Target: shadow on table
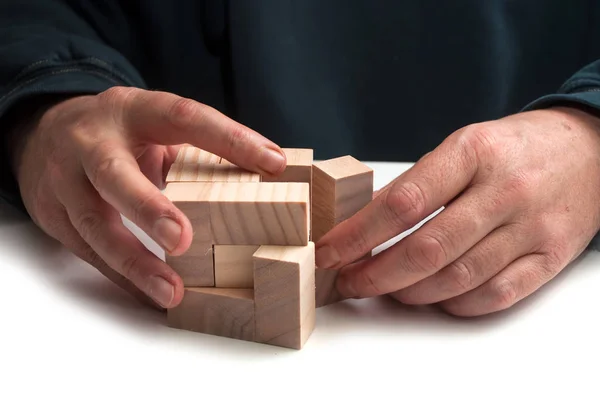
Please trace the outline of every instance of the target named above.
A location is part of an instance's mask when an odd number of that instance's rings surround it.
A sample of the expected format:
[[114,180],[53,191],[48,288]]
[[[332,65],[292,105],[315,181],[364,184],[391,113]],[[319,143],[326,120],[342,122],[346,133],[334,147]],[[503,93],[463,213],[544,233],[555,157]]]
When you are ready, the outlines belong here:
[[[144,306],[105,278],[90,265],[78,259],[41,231],[26,218],[13,214],[5,216],[0,209],[3,222],[0,227],[8,237],[0,242],[0,249],[27,244],[27,250],[18,250],[20,266],[29,267],[33,277],[41,279],[44,284],[53,286],[60,294],[93,312],[99,313],[108,320],[141,337],[151,337],[154,343],[161,342],[195,352],[218,351],[219,355],[253,358],[264,355],[284,355],[295,351],[172,329],[166,326],[166,314]],[[591,266],[590,262],[579,264],[585,254],[537,292],[509,309],[495,314],[473,318],[457,318],[444,313],[433,306],[411,306],[403,305],[388,297],[382,297],[365,300],[350,300],[319,309],[317,313],[317,332],[322,343],[335,340],[337,336],[355,332],[395,334],[427,334],[444,335],[446,339],[456,335],[488,333],[518,317],[527,316],[527,311],[540,304],[544,296],[555,294],[576,266]],[[27,236],[27,241],[23,242],[22,236]]]

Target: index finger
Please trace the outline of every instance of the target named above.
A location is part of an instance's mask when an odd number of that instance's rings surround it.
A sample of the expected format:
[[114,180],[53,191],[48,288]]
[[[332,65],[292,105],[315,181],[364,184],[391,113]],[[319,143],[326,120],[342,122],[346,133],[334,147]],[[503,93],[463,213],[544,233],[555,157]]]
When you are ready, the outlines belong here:
[[337,225],[316,243],[316,267],[338,269],[363,257],[376,247],[417,225],[421,221],[451,201],[467,187],[477,173],[477,161],[460,141],[459,137],[449,136],[440,146],[417,162],[414,166],[389,184],[371,202],[352,217]]
[[163,145],[188,144],[204,149],[228,160],[245,169],[267,175],[277,175],[285,169],[286,163],[285,155],[280,147],[257,132],[231,119],[212,107],[200,103],[171,93],[138,89],[134,88],[116,87],[103,93],[111,107],[117,123],[124,127],[127,133],[147,142]]

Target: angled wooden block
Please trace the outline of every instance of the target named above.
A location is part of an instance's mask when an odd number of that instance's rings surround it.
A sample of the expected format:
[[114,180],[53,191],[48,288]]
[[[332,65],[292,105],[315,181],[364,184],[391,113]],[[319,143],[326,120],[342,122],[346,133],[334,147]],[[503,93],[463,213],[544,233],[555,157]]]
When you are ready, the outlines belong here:
[[301,349],[314,329],[315,323],[315,278],[314,245],[311,241],[308,245],[303,247],[261,246],[254,255],[254,295],[255,305],[256,341],[268,344],[297,349]]
[[176,206],[186,205],[196,209],[197,214],[203,214],[203,219],[210,219],[208,233],[214,245],[294,245],[303,246],[308,244],[310,207],[309,202],[309,186],[305,183],[265,183],[243,182],[236,183],[216,182],[180,182],[166,185],[165,194]]
[[[313,164],[312,238],[315,243],[336,225],[349,218],[365,206],[372,200],[373,190],[373,170],[349,155]],[[317,308],[338,301],[342,298],[334,287],[338,272],[334,270],[316,269]]]
[[249,341],[254,341],[255,335],[254,302],[252,289],[191,288],[186,288],[183,299],[179,306],[167,311],[168,326],[175,328],[207,334]]
[[165,256],[165,262],[173,268],[181,277],[185,286],[192,287],[210,287],[215,285],[213,256],[212,249],[212,239],[210,231],[210,218],[207,211],[207,207],[203,208],[195,203],[186,203],[176,203],[176,205],[189,219],[192,225],[193,231],[193,236],[191,245],[187,252],[179,256]]
[[259,247],[258,245],[214,245],[215,286],[222,288],[253,288],[253,255]]

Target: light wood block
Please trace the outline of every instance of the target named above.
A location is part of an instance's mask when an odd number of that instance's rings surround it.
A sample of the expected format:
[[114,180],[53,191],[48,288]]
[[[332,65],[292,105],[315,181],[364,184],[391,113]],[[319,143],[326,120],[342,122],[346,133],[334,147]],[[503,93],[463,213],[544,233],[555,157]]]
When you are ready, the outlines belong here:
[[198,148],[190,146],[185,146],[180,149],[175,162],[172,165],[166,178],[166,183],[200,181],[221,181],[232,182],[247,181],[260,182],[261,178],[259,174],[241,168],[216,155]]
[[215,277],[213,263],[212,246],[208,246],[206,253],[206,255],[192,255],[186,254],[179,256],[172,256],[166,255],[165,261],[182,279],[185,287],[211,287],[215,286]]
[[[313,164],[313,171],[312,184],[313,188],[312,207],[312,240],[316,242],[336,225],[349,218],[365,206],[372,200],[373,190],[373,170],[349,155]],[[316,269],[317,308],[340,300],[341,296],[334,287],[338,271],[334,270]]]
[[203,215],[203,220],[210,220],[203,224],[214,245],[291,245],[304,246],[308,244],[310,207],[309,200],[309,186],[305,183],[262,183],[244,182],[234,183],[216,182],[212,183],[200,182],[180,182],[166,185],[165,194],[177,207],[183,205],[193,208],[195,213]]
[[221,160],[219,156],[192,146],[187,145],[182,147],[179,151],[175,161],[171,166],[166,178],[166,183],[181,181],[204,181],[210,176],[213,165],[219,164]]
[[302,247],[261,246],[254,255],[254,289],[256,334],[256,342],[297,349],[301,349],[314,329],[315,323],[315,276],[314,245],[311,241],[308,246]]
[[260,246],[256,245],[214,245],[215,286],[222,288],[253,288],[253,255]]
[[217,165],[212,165],[212,169],[207,177],[204,181],[237,182],[260,182],[261,178],[260,174],[243,169],[233,164],[228,162],[223,158],[221,163]]
[[186,288],[183,299],[179,306],[167,311],[168,325],[173,328],[237,339],[251,341],[255,341],[255,325],[253,293],[252,289],[190,288]]
[[[278,176],[263,176],[261,181],[268,182],[302,182],[309,183],[309,198],[312,204],[312,168],[314,153],[313,149],[293,148],[282,148],[287,160],[287,166],[283,173]],[[312,213],[311,215],[311,232],[312,230]],[[311,235],[308,239],[313,240]]]
[[191,287],[211,287],[215,285],[213,254],[212,249],[212,239],[210,231],[210,219],[209,215],[194,203],[177,203],[176,205],[189,219],[192,225],[193,231],[193,236],[191,245],[187,252],[179,256],[165,256],[165,262],[173,268],[183,280],[184,286]]
[[264,176],[262,181],[267,182],[303,182],[310,183],[312,174],[313,153],[313,149],[293,148],[282,148],[287,160],[287,165],[285,171],[278,176]]

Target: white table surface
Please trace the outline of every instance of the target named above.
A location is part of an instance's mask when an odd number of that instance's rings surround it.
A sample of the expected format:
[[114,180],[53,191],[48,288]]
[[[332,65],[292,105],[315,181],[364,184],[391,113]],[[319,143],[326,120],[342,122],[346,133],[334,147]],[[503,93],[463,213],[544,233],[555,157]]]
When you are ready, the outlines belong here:
[[[537,293],[510,309],[494,315],[471,319],[454,318],[429,307],[405,307],[385,298],[343,302],[317,310],[317,327],[304,349],[298,351],[177,330],[166,327],[166,315],[141,306],[84,262],[80,261],[42,234],[34,225],[5,208],[0,208],[0,301],[3,306],[0,333],[0,397],[42,396],[75,397],[145,397],[262,396],[362,396],[501,397],[540,396],[600,397],[600,327],[598,305],[600,301],[600,253],[587,252]],[[375,189],[381,187],[408,168],[408,164],[368,163],[375,169]],[[161,255],[153,242],[132,227],[154,252]]]

